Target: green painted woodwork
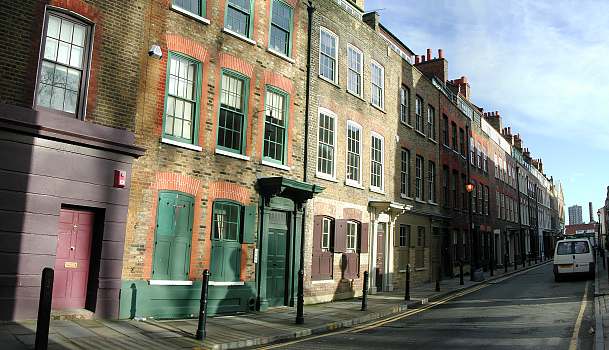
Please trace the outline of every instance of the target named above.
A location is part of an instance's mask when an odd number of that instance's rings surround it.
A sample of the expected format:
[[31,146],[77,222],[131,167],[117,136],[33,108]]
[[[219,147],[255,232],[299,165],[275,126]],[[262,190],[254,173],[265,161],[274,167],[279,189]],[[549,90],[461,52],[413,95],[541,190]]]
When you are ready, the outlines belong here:
[[[225,151],[245,155],[246,146],[246,140],[248,120],[248,107],[250,87],[250,78],[240,73],[229,69],[223,68],[221,72],[221,78],[219,86],[220,94],[222,94],[222,76],[229,76],[241,80],[243,85],[242,98],[242,109],[241,113],[243,118],[241,124],[241,144],[240,150],[223,146],[219,144],[220,128],[216,127],[216,148]],[[221,101],[218,107],[217,116],[217,121],[219,124],[222,111]]]
[[254,243],[257,230],[256,221],[256,217],[258,206],[256,205],[249,205],[251,206],[246,206],[244,210],[243,229],[242,243],[249,244]]
[[[177,318],[197,318],[199,313],[201,290],[201,281],[194,281],[192,286],[168,286],[150,285],[144,280],[122,280],[121,285],[119,312],[119,318],[124,319],[136,317],[142,317],[162,319]],[[253,311],[250,305],[254,300],[256,294],[255,287],[255,282],[245,282],[245,285],[233,286],[209,286],[208,309],[208,315],[213,315]]]
[[194,199],[190,196],[178,192],[170,191],[163,191],[159,193],[159,200],[157,210],[157,225],[155,236],[153,267],[152,275],[153,279],[166,280],[187,280],[190,262],[190,258],[194,204]]
[[267,276],[266,280],[267,286],[267,298],[270,307],[285,305],[286,295],[286,272],[287,240],[287,225],[285,229],[269,229],[268,234],[268,250],[266,267],[267,265]]
[[[198,145],[198,141],[200,110],[201,89],[202,79],[202,64],[197,60],[181,53],[169,52],[168,55],[165,84],[164,108],[163,111],[163,122],[162,127],[163,137],[177,141],[191,144]],[[169,97],[170,71],[171,58],[175,56],[187,60],[195,64],[196,68],[195,76],[194,99],[195,104],[193,109],[195,114],[192,117],[192,123],[193,131],[190,140],[185,138],[180,137],[165,133],[166,127],[167,102]]]
[[222,200],[214,202],[213,207],[213,226],[210,269],[212,281],[233,282],[239,281],[240,277],[241,261],[241,221],[243,206],[235,202]]

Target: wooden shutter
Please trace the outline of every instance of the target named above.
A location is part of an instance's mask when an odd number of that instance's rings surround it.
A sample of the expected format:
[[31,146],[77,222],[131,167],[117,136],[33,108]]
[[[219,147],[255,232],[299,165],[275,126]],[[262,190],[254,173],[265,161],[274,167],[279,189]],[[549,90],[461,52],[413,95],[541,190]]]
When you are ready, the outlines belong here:
[[257,209],[257,205],[251,205],[245,207],[244,211],[243,226],[242,243],[246,244],[250,244],[255,242],[255,238],[257,230],[256,219]]
[[368,253],[369,249],[369,238],[368,240],[369,234],[369,224],[364,222],[361,226],[360,239],[359,243],[360,247],[360,253]]
[[159,196],[157,208],[156,227],[154,247],[153,269],[152,273],[153,279],[170,279],[169,265],[171,245],[174,235],[173,226],[174,214],[173,210],[176,202],[176,194],[171,192],[160,192]]
[[180,194],[178,194],[176,199],[175,206],[173,210],[174,214],[174,238],[171,244],[170,259],[169,263],[170,269],[170,279],[175,280],[187,280],[190,264],[190,259],[192,235],[192,230],[194,206],[194,201],[192,197]]
[[314,253],[316,253],[321,252],[322,248],[321,249],[322,237],[323,219],[324,217],[320,215],[316,216],[314,216],[313,239],[313,245],[312,249]]
[[346,246],[347,220],[342,219],[340,220],[335,220],[335,231],[334,248],[334,252],[341,253],[346,252]]

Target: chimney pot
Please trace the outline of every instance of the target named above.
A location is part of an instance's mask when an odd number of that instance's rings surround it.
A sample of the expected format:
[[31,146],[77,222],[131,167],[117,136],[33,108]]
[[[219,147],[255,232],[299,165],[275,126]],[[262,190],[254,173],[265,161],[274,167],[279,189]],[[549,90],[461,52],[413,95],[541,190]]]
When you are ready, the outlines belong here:
[[422,64],[424,62],[426,62],[426,56],[425,55],[421,55],[421,60]]
[[466,76],[461,76],[461,79],[460,77],[462,84],[467,84],[468,82],[468,80]]
[[420,62],[420,57],[417,55],[415,55],[415,64],[419,64]]
[[428,48],[426,54],[427,52],[427,61],[430,61],[432,59],[431,56],[431,50],[432,49]]
[[438,49],[438,57],[439,59],[443,59],[444,57],[443,53],[443,49]]

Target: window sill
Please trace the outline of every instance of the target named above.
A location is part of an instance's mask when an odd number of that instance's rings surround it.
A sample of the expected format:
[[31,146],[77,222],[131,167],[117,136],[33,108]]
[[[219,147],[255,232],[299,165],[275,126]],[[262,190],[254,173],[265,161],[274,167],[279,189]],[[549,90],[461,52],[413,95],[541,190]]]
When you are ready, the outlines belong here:
[[415,203],[416,202],[423,204],[427,204],[429,203],[425,201],[420,199],[415,199]]
[[261,163],[263,165],[279,169],[289,171],[292,169],[288,166],[271,162],[270,161],[262,160]]
[[167,144],[187,149],[200,152],[202,151],[202,147],[177,141],[170,139],[165,138],[161,138],[161,143]]
[[244,282],[243,281],[231,282],[223,282],[217,281],[219,282],[213,281],[209,281],[209,285],[214,286],[243,286],[244,284]]
[[380,111],[385,114],[387,114],[387,113],[383,107],[375,105],[375,104],[371,102],[370,105],[374,108]]
[[340,85],[339,87],[338,82],[336,82],[327,78],[320,74],[318,75],[320,79],[332,85],[337,88],[340,88]]
[[256,41],[244,36],[229,29],[225,28],[222,29],[223,32],[242,40],[252,45],[256,45],[257,44]]
[[422,132],[418,130],[415,129],[415,132],[421,136],[425,138],[427,138],[427,135],[426,135]]
[[437,143],[439,142],[434,139],[430,137],[429,140],[434,143],[437,144],[439,144]]
[[315,177],[320,179],[328,181],[337,183],[338,181],[336,178],[330,175],[322,173],[317,172],[315,175]]
[[414,269],[416,271],[424,271],[428,269],[424,267],[419,267]]
[[189,286],[193,285],[193,281],[188,280],[184,281],[180,280],[149,280],[149,285],[163,285],[184,286]]
[[186,10],[181,8],[181,7],[171,4],[171,10],[191,18],[195,20],[204,24],[208,25],[210,24],[210,20],[201,16],[195,14]]
[[400,198],[404,199],[411,200],[411,201],[415,199],[404,194],[400,194]]
[[349,94],[355,97],[364,102],[366,102],[364,98],[363,99],[363,94],[359,95],[352,91],[347,88],[346,91]]
[[271,54],[280,58],[292,64],[296,63],[295,62],[295,60],[277,51],[270,49],[272,48],[267,48],[267,52],[271,53]]
[[351,187],[364,190],[366,188],[359,183],[353,182],[350,180],[346,180],[345,183],[345,185]]
[[439,204],[435,202],[431,201],[426,202],[431,205],[438,206]]
[[215,153],[221,155],[238,159],[243,160],[249,161],[251,157],[243,155],[215,148]]
[[400,121],[400,122],[402,125],[411,129],[414,129],[414,126],[407,122]]
[[376,193],[380,194],[385,195],[385,192],[380,188],[371,186],[370,189],[370,191]]

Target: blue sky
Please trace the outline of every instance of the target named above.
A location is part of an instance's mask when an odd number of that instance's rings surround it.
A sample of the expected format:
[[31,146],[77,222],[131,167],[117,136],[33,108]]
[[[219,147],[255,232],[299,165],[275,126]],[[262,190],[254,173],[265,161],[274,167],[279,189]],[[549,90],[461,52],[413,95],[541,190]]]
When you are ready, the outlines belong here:
[[609,12],[609,2],[580,0],[566,1],[557,0],[545,1],[428,0],[424,1],[397,0],[365,0],[366,11],[379,10],[382,23],[396,35],[417,54],[422,55],[428,47],[437,55],[437,49],[442,48],[449,63],[449,80],[466,75],[470,81],[473,102],[487,111],[499,111],[503,118],[504,126],[512,126],[512,133],[519,132],[534,158],[542,158],[545,172],[563,183],[566,205],[579,204],[583,206],[584,221],[588,218],[588,202],[592,200],[596,219],[596,210],[603,204],[609,179],[609,67],[609,28],[606,17]]

